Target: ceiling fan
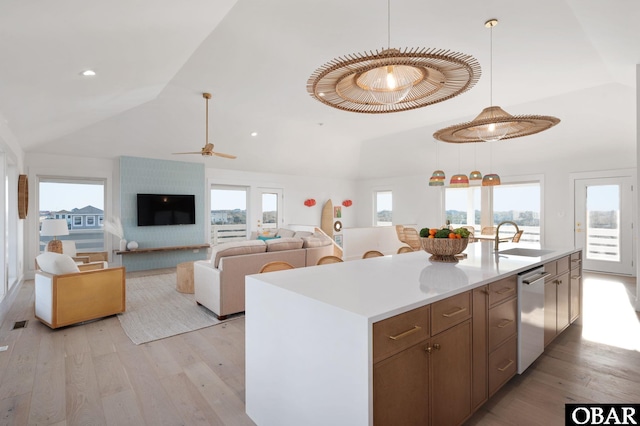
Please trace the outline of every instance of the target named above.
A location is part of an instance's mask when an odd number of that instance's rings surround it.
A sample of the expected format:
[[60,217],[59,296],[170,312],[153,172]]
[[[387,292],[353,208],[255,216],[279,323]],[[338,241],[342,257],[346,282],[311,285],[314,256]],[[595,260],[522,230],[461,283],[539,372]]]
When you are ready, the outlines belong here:
[[228,154],[217,152],[213,150],[214,146],[213,144],[209,142],[209,134],[208,103],[211,98],[211,93],[203,93],[203,96],[206,100],[206,142],[204,147],[200,151],[190,152],[184,152],[172,153],[176,155],[185,154],[199,154],[203,156],[217,156],[225,158],[234,159],[238,157]]

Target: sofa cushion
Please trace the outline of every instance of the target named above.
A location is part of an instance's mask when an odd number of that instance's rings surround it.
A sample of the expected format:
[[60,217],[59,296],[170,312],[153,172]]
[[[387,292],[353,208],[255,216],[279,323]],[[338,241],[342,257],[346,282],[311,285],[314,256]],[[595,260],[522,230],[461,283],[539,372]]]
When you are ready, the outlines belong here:
[[295,231],[290,230],[283,228],[279,228],[276,235],[283,238],[289,238],[294,237],[295,233]]
[[329,238],[316,236],[310,236],[302,238],[303,242],[303,248],[311,248],[327,246],[332,244],[332,242]]
[[303,245],[303,240],[299,238],[281,238],[279,239],[273,239],[265,241],[266,246],[268,252],[280,251],[297,249],[301,249]]
[[313,235],[313,232],[305,231],[296,231],[294,235],[295,238],[301,238],[308,237]]
[[75,273],[80,271],[76,263],[70,256],[53,252],[44,252],[36,257],[37,264],[42,271],[54,275],[58,275],[71,273]]
[[259,240],[247,240],[249,241],[230,242],[221,244],[213,247],[210,260],[214,267],[218,268],[219,262],[221,257],[258,253],[265,252],[266,248],[265,241]]
[[257,238],[257,240],[267,241],[266,240],[281,238],[280,236],[272,236],[258,235]]

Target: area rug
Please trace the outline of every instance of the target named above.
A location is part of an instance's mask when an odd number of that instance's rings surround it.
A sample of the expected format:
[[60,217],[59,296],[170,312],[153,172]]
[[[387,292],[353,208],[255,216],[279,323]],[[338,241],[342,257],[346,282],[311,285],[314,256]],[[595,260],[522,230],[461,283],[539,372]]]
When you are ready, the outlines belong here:
[[126,279],[126,312],[117,315],[123,329],[129,338],[137,345],[219,324],[224,321],[218,320],[209,310],[196,304],[194,295],[181,293],[176,290],[176,273],[153,275],[131,278]]

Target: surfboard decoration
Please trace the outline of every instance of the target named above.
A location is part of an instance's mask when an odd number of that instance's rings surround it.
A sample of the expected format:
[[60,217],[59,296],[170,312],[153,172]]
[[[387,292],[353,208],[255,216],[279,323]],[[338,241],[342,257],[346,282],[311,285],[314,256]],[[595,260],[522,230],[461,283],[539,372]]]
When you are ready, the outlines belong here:
[[333,238],[333,231],[334,233],[333,226],[333,206],[330,198],[323,207],[321,218],[321,229],[329,236]]

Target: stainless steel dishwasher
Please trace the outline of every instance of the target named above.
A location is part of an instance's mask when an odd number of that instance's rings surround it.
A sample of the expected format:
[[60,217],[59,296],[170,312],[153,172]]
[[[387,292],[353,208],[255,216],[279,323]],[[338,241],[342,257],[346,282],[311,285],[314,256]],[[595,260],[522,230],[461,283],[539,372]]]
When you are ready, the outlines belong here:
[[518,374],[522,374],[543,352],[544,348],[544,290],[545,278],[551,274],[544,272],[544,267],[542,266],[518,274]]

